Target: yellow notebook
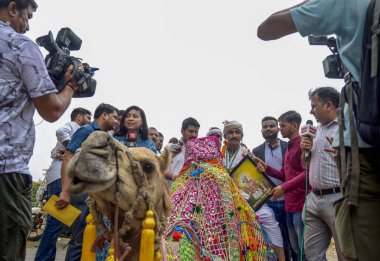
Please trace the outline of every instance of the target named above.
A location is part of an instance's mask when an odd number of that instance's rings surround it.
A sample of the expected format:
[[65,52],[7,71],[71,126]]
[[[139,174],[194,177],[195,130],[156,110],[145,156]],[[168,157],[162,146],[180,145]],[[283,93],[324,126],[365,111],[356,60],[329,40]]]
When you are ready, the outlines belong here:
[[50,198],[42,208],[47,213],[52,216],[66,225],[70,227],[76,219],[81,213],[81,211],[75,207],[70,204],[65,208],[63,209],[59,209],[55,206],[56,202],[60,199],[55,195],[52,195]]

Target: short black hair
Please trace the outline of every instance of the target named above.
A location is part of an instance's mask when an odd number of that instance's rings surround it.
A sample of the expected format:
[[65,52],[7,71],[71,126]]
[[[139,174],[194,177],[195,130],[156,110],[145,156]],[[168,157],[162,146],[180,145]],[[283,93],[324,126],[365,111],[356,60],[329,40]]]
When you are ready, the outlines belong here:
[[159,137],[162,137],[164,140],[164,135],[160,132],[158,132]]
[[36,10],[38,6],[35,0],[0,0],[0,9],[2,9],[8,7],[11,2],[14,2],[16,5],[16,9],[18,10],[22,10],[26,9],[29,5],[32,7],[33,12],[36,11]]
[[135,110],[139,112],[142,119],[142,125],[140,129],[139,130],[140,137],[144,140],[147,140],[148,138],[148,126],[146,116],[144,110],[139,107],[135,105],[128,107],[125,111],[123,116],[121,120],[120,129],[120,135],[125,135],[127,134],[129,130],[126,127],[124,123],[127,115],[131,110]]
[[200,128],[200,124],[199,123],[195,118],[189,117],[184,120],[183,119],[181,130],[185,130],[190,126],[194,126],[198,128]]
[[125,110],[118,110],[118,116],[123,116],[125,112]]
[[278,121],[275,117],[271,116],[266,116],[262,119],[261,123],[263,123],[265,121],[272,120],[276,122],[277,125]]
[[302,121],[302,117],[301,116],[298,112],[292,110],[284,113],[278,118],[278,121],[285,121],[291,123],[296,123],[298,127],[299,127]]
[[117,110],[114,106],[113,106],[109,104],[101,103],[96,109],[94,115],[94,119],[98,119],[103,113],[110,114],[118,111]]
[[340,95],[338,91],[335,88],[331,87],[318,87],[320,88],[316,88],[309,91],[308,95],[310,100],[311,100],[312,97],[317,94],[319,99],[324,102],[331,102],[335,108],[338,108],[339,107],[339,103]]
[[169,139],[168,143],[177,144],[179,142],[177,138],[175,137],[173,137]]
[[71,121],[75,121],[76,117],[79,115],[91,115],[91,112],[89,110],[79,107],[77,108],[75,108],[72,112],[70,116],[71,120]]

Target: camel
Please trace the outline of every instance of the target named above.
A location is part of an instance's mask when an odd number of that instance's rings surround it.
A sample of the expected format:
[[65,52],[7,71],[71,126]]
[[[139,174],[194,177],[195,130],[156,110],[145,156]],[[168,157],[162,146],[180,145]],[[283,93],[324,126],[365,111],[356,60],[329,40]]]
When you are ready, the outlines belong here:
[[[125,259],[134,261],[139,259],[140,241],[143,221],[148,209],[153,210],[156,227],[155,250],[159,250],[161,243],[161,237],[166,219],[171,207],[169,193],[164,177],[162,173],[169,168],[171,160],[170,153],[166,148],[160,156],[155,155],[151,150],[144,148],[127,148],[105,132],[97,131],[90,135],[69,162],[67,174],[70,180],[69,191],[74,194],[89,193],[88,205],[95,218],[96,222],[102,231],[107,231],[100,213],[105,214],[111,222],[111,234],[118,234],[117,241],[121,251],[119,260]],[[117,222],[119,229],[115,232],[115,222]],[[119,212],[118,216],[115,220],[115,214]]]

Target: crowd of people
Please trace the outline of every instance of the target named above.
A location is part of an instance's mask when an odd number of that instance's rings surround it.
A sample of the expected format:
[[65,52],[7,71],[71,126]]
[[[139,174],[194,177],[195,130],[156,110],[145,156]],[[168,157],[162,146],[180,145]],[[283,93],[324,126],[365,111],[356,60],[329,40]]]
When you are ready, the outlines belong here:
[[[278,117],[268,116],[263,118],[261,122],[264,143],[250,150],[243,142],[244,133],[242,124],[235,120],[223,122],[223,128],[211,127],[205,136],[215,136],[223,146],[220,150],[222,158],[222,164],[229,174],[248,154],[257,164],[257,169],[268,175],[275,185],[272,191],[272,197],[258,209],[256,214],[260,216],[261,224],[274,247],[278,260],[304,260],[321,260],[325,255],[333,235],[339,259],[343,260],[334,224],[333,203],[341,196],[338,171],[334,160],[335,154],[331,146],[331,142],[337,130],[337,105],[339,98],[339,93],[331,87],[321,87],[310,92],[311,113],[320,124],[315,139],[300,136],[301,115],[295,111],[287,111]],[[106,131],[127,147],[145,147],[160,155],[163,149],[163,135],[154,127],[149,127],[144,110],[137,106],[132,106],[124,110],[118,110],[110,104],[99,104],[94,113],[94,120],[90,122],[93,113],[83,108],[77,108],[72,111],[71,121],[56,131],[57,143],[51,154],[52,162],[47,174],[47,186],[49,195],[55,194],[61,198],[56,204],[60,208],[66,207],[69,202],[81,210],[82,214],[72,228],[72,234],[67,253],[67,260],[80,260],[85,220],[89,210],[85,202],[87,195],[68,195],[65,173],[67,163],[86,138],[95,130]],[[188,141],[197,138],[200,125],[196,119],[189,117],[182,122],[180,139],[174,137],[164,146],[171,151],[173,156],[171,169],[164,174],[169,188],[186,163],[186,145]],[[56,242],[63,225],[55,219],[49,216],[36,256],[34,260],[55,260]],[[305,158],[303,153],[307,150],[311,150],[309,177],[310,185],[305,188]],[[98,260],[103,260],[107,255],[107,250],[98,250]],[[289,139],[289,143],[278,138],[279,131],[283,138]],[[303,207],[306,212],[304,220],[302,213]],[[305,191],[310,192],[305,200]],[[305,238],[302,237],[305,225]]]
[[[335,88],[321,87],[309,91],[311,111],[318,123],[315,137],[300,135],[301,115],[293,110],[278,115],[264,117],[261,122],[263,143],[254,148],[248,148],[243,142],[244,130],[242,124],[236,120],[224,121],[222,128],[210,127],[206,137],[216,137],[198,142],[199,121],[191,117],[184,119],[180,130],[181,138],[172,137],[166,145],[163,134],[156,128],[149,125],[144,110],[136,105],[121,111],[109,104],[100,104],[93,113],[84,108],[75,108],[71,114],[71,121],[56,131],[57,143],[51,153],[52,162],[47,173],[47,194],[60,196],[55,206],[61,210],[71,204],[83,211],[71,229],[71,236],[65,260],[81,260],[83,233],[89,211],[86,201],[88,194],[72,195],[68,192],[67,164],[90,134],[95,131],[105,131],[127,147],[145,147],[159,155],[165,147],[173,154],[171,168],[164,173],[172,193],[191,191],[197,183],[195,176],[203,173],[211,179],[210,187],[231,207],[248,206],[251,195],[239,190],[229,176],[235,167],[247,156],[255,162],[257,170],[267,175],[274,184],[270,199],[255,212],[252,208],[244,207],[247,212],[244,217],[242,213],[227,222],[250,222],[257,225],[254,232],[251,228],[244,228],[245,233],[254,233],[264,247],[273,247],[276,260],[326,260],[326,252],[332,237],[334,238],[338,260],[377,260],[380,250],[377,246],[376,237],[380,232],[378,217],[380,210],[380,177],[377,172],[380,165],[379,149],[364,142],[349,119],[352,109],[347,103],[340,107],[339,100],[341,96]],[[36,44],[23,34],[29,29],[28,21],[38,7],[34,0],[0,0],[0,102],[1,128],[0,143],[0,260],[25,260],[26,236],[31,226],[31,194],[32,180],[28,166],[33,151],[35,134],[33,116],[35,109],[47,122],[57,121],[69,106],[72,98],[78,87],[75,79],[71,77],[74,67],[70,65],[64,75],[65,85],[59,93],[49,76],[42,55]],[[335,34],[341,59],[351,74],[353,81],[361,81],[360,64],[365,13],[371,0],[352,1],[316,0],[307,0],[295,6],[275,13],[258,26],[258,35],[261,39],[272,40],[297,32],[303,36]],[[56,242],[63,225],[50,215],[34,260],[55,260]],[[225,243],[204,245],[206,251],[222,259],[238,258],[242,253],[247,256],[248,247],[236,252],[233,248],[228,248],[232,255],[225,255],[231,234],[218,231]],[[210,154],[209,162],[195,174],[188,171],[188,164],[201,164]],[[207,154],[189,155],[189,148],[198,149],[203,143]],[[216,204],[211,197],[204,204],[205,210],[212,211],[209,204]],[[195,211],[190,215],[196,215],[206,223],[209,217]],[[105,260],[106,251],[98,249],[98,260]],[[225,217],[213,216],[214,224],[225,222]],[[358,137],[358,151],[353,149],[352,137]],[[245,244],[250,240],[242,234],[237,242]],[[180,215],[168,220],[175,223],[184,218]],[[270,253],[257,251],[261,257],[270,257]],[[252,215],[260,216],[260,222],[254,220]],[[278,139],[279,132],[288,142]]]

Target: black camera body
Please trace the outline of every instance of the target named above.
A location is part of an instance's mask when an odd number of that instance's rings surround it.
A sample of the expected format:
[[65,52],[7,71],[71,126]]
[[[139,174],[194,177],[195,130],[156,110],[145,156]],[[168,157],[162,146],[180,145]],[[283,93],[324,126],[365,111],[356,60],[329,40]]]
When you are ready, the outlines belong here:
[[325,77],[332,79],[343,79],[346,72],[346,69],[344,65],[341,60],[340,56],[337,49],[336,39],[334,37],[320,36],[308,36],[308,40],[310,45],[324,45],[328,47],[332,53],[332,54],[326,57],[323,61],[323,66]]
[[[80,58],[70,56],[70,51],[78,50],[81,48],[82,40],[69,28],[61,28],[55,40],[51,31],[46,35],[37,38],[36,41],[38,45],[45,48],[49,52],[45,59],[46,66],[50,77],[60,93],[67,84],[64,78],[67,69],[71,64],[74,66],[72,74],[72,78],[76,81],[78,89],[74,93],[73,97],[90,97],[95,94],[96,86],[96,80],[92,78],[95,72],[98,68],[91,67],[86,63],[82,63]],[[78,70],[82,64],[83,70]]]

